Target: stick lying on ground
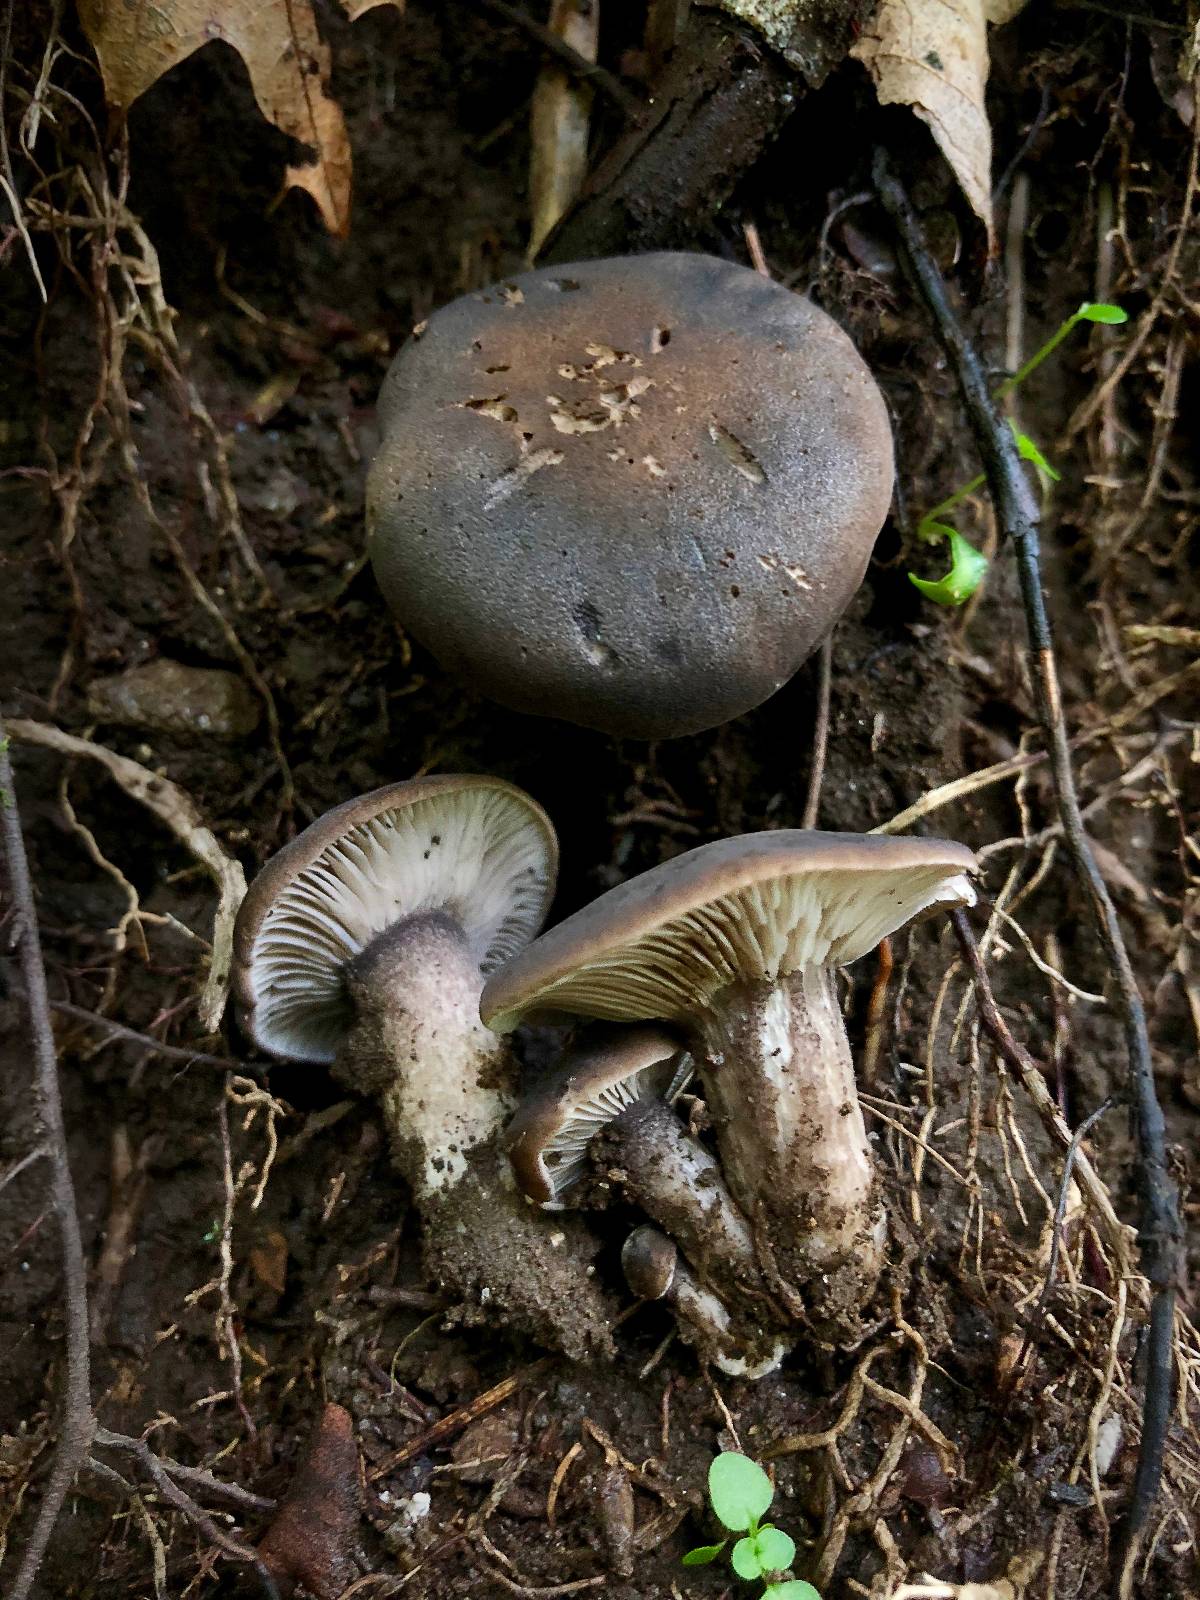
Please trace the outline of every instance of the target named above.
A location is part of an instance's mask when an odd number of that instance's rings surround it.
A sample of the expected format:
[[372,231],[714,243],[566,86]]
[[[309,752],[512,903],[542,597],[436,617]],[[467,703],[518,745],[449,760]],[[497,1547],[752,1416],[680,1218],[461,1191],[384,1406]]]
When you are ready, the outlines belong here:
[[1182,1238],[1177,1190],[1168,1169],[1164,1118],[1158,1101],[1143,1003],[1114,906],[1084,830],[1075,784],[1040,570],[1037,512],[1013,436],[996,410],[981,363],[950,302],[942,276],[926,246],[916,214],[884,151],[875,154],[874,179],[882,202],[897,229],[909,267],[955,369],[998,516],[1002,537],[1010,540],[1017,565],[1028,634],[1030,674],[1046,742],[1064,836],[1114,979],[1129,1061],[1127,1091],[1135,1124],[1142,1209],[1139,1228],[1141,1266],[1153,1289],[1140,1452],[1132,1496],[1122,1533],[1116,1592],[1127,1595],[1143,1532],[1159,1490],[1172,1395],[1174,1307]]
[[9,897],[17,918],[15,933],[27,1003],[34,1057],[35,1091],[50,1166],[53,1205],[61,1242],[67,1367],[57,1447],[43,1500],[10,1594],[10,1600],[23,1600],[32,1586],[60,1508],[91,1445],[96,1422],[91,1407],[86,1270],[67,1148],[57,1063],[35,907],[17,805],[7,731],[0,718],[0,806]]
[[[136,1457],[162,1495],[228,1554],[252,1563],[266,1595],[279,1600],[277,1587],[255,1554],[221,1531],[174,1479],[184,1478],[247,1507],[265,1507],[271,1503],[213,1478],[210,1474],[158,1458],[144,1442],[99,1428],[91,1402],[87,1278],[72,1175],[70,1169],[54,1038],[34,900],[15,792],[7,728],[0,717],[0,833],[3,837],[8,897],[15,913],[15,931],[34,1054],[34,1081],[43,1138],[39,1152],[50,1158],[52,1197],[61,1242],[63,1273],[63,1311],[66,1333],[66,1378],[55,1450],[43,1496],[6,1600],[26,1600],[36,1579],[61,1507],[93,1444],[125,1451]],[[89,755],[101,748],[73,738],[70,743]],[[105,1476],[129,1487],[101,1463]]]

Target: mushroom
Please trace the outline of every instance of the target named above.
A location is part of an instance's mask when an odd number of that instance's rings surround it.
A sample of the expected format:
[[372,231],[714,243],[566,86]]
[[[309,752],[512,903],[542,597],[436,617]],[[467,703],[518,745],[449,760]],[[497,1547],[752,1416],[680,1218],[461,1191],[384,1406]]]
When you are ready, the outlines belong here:
[[480,1007],[485,1021],[502,1033],[528,1013],[553,1010],[623,1021],[661,1019],[685,1030],[698,1064],[729,1189],[756,1230],[760,1254],[773,1264],[772,1289],[800,1289],[815,1331],[844,1338],[878,1280],[884,1237],[879,1199],[834,973],[916,916],[938,907],[973,903],[974,854],[959,843],[937,840],[782,830],[726,839],[698,847],[616,887],[533,942],[489,978]]
[[399,620],[449,669],[508,707],[647,739],[680,735],[717,725],[761,703],[787,681],[827,634],[859,586],[890,501],[893,477],[891,433],[884,401],[865,364],[837,323],[807,300],[742,266],[701,254],[657,253],[536,270],[447,305],[422,324],[394,362],[379,400],[383,442],[371,468],[367,500],[368,549],[380,587]]
[[730,1375],[756,1380],[775,1370],[791,1346],[784,1340],[760,1334],[756,1348],[749,1351],[737,1336],[729,1310],[711,1290],[697,1282],[680,1258],[675,1243],[652,1225],[642,1225],[629,1235],[622,1249],[622,1269],[629,1289],[640,1299],[650,1301],[664,1298],[686,1325],[689,1338],[705,1356]]
[[507,1043],[480,1024],[478,1004],[485,975],[537,933],[554,891],[558,846],[550,820],[528,795],[499,779],[477,776],[434,776],[393,784],[338,806],[307,828],[272,859],[251,885],[235,925],[233,982],[242,1025],[261,1049],[282,1059],[328,1065],[341,1083],[379,1098],[396,1165],[411,1186],[423,1222],[425,1259],[431,1272],[459,1297],[507,1311],[523,1328],[576,1354],[609,1349],[608,1309],[589,1277],[581,1230],[562,1231],[559,1249],[534,1225],[495,1145],[512,1107],[513,1063]]
[[508,1128],[505,1144],[519,1188],[545,1210],[560,1210],[579,1189],[591,1162],[673,1238],[698,1270],[726,1296],[763,1295],[751,1230],[730,1196],[715,1158],[685,1130],[673,1106],[692,1074],[692,1064],[677,1036],[657,1027],[597,1029],[568,1051],[559,1071],[524,1100]]

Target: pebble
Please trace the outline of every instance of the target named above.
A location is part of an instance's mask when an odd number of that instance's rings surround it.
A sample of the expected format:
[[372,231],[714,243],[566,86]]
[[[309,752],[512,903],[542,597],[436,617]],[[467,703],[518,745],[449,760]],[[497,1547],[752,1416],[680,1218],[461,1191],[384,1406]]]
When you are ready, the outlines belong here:
[[94,680],[88,690],[88,712],[100,721],[185,736],[233,738],[248,736],[258,725],[260,710],[257,700],[242,678],[223,669],[195,668],[162,658],[111,677]]

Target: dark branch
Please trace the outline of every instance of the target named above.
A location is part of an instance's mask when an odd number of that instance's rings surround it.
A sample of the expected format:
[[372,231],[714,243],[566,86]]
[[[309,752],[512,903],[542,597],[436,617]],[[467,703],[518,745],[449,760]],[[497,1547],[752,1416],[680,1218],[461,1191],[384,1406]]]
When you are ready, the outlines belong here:
[[1041,579],[1036,507],[1013,437],[993,403],[984,369],[951,304],[940,271],[926,247],[916,214],[884,151],[876,152],[874,175],[881,201],[895,224],[909,268],[955,368],[1004,539],[1009,540],[1016,560],[1027,629],[1031,676],[1048,751],[1063,834],[1115,982],[1128,1059],[1127,1091],[1135,1119],[1142,1209],[1138,1227],[1141,1264],[1153,1291],[1141,1444],[1135,1484],[1123,1530],[1124,1567],[1134,1554],[1159,1490],[1171,1398],[1174,1301],[1182,1238],[1177,1193],[1168,1168],[1164,1119],[1158,1101],[1143,1004],[1114,905],[1098,869],[1082,821],[1068,745],[1050,627]]
[[34,1059],[34,1090],[51,1171],[51,1195],[61,1243],[67,1369],[57,1443],[43,1498],[9,1595],[9,1600],[27,1600],[63,1502],[89,1450],[96,1424],[91,1406],[86,1271],[67,1146],[55,1047],[35,907],[16,796],[7,731],[0,717],[0,811],[10,900],[16,915],[15,937],[18,945]]
[[543,263],[565,263],[605,256],[691,246],[782,127],[802,97],[805,83],[753,36],[719,13],[694,9],[672,58],[654,83],[653,97],[599,161],[578,201],[549,238],[539,257]]

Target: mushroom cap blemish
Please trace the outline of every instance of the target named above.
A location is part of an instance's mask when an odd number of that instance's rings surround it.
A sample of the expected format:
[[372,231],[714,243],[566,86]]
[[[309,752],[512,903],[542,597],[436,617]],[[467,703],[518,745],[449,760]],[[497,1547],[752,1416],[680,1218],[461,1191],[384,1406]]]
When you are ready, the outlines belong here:
[[383,935],[411,918],[438,918],[460,934],[482,977],[516,953],[541,926],[554,891],[558,847],[552,824],[539,806],[520,789],[492,777],[443,775],[398,782],[341,804],[314,822],[270,860],[251,885],[235,925],[233,985],[242,1025],[262,1050],[284,1059],[327,1064],[333,1061],[354,1019],[346,972]]
[[448,669],[506,705],[632,737],[670,737],[715,726],[759,704],[787,681],[828,632],[858,587],[890,502],[893,473],[891,430],[882,396],[849,339],[828,314],[748,268],[704,255],[660,252],[529,272],[513,281],[521,296],[467,295],[436,312],[394,361],[379,402],[383,441],[368,486],[368,548],[381,589],[398,618]]
[[694,848],[612,889],[539,937],[490,976],[479,1007],[484,1021],[498,1032],[510,1031],[526,1015],[549,1010],[621,1021],[660,1019],[687,1025],[722,989],[739,982],[773,981],[803,967],[844,965],[858,958],[915,917],[940,905],[974,904],[975,855],[966,846],[947,840],[780,829],[724,839]]

